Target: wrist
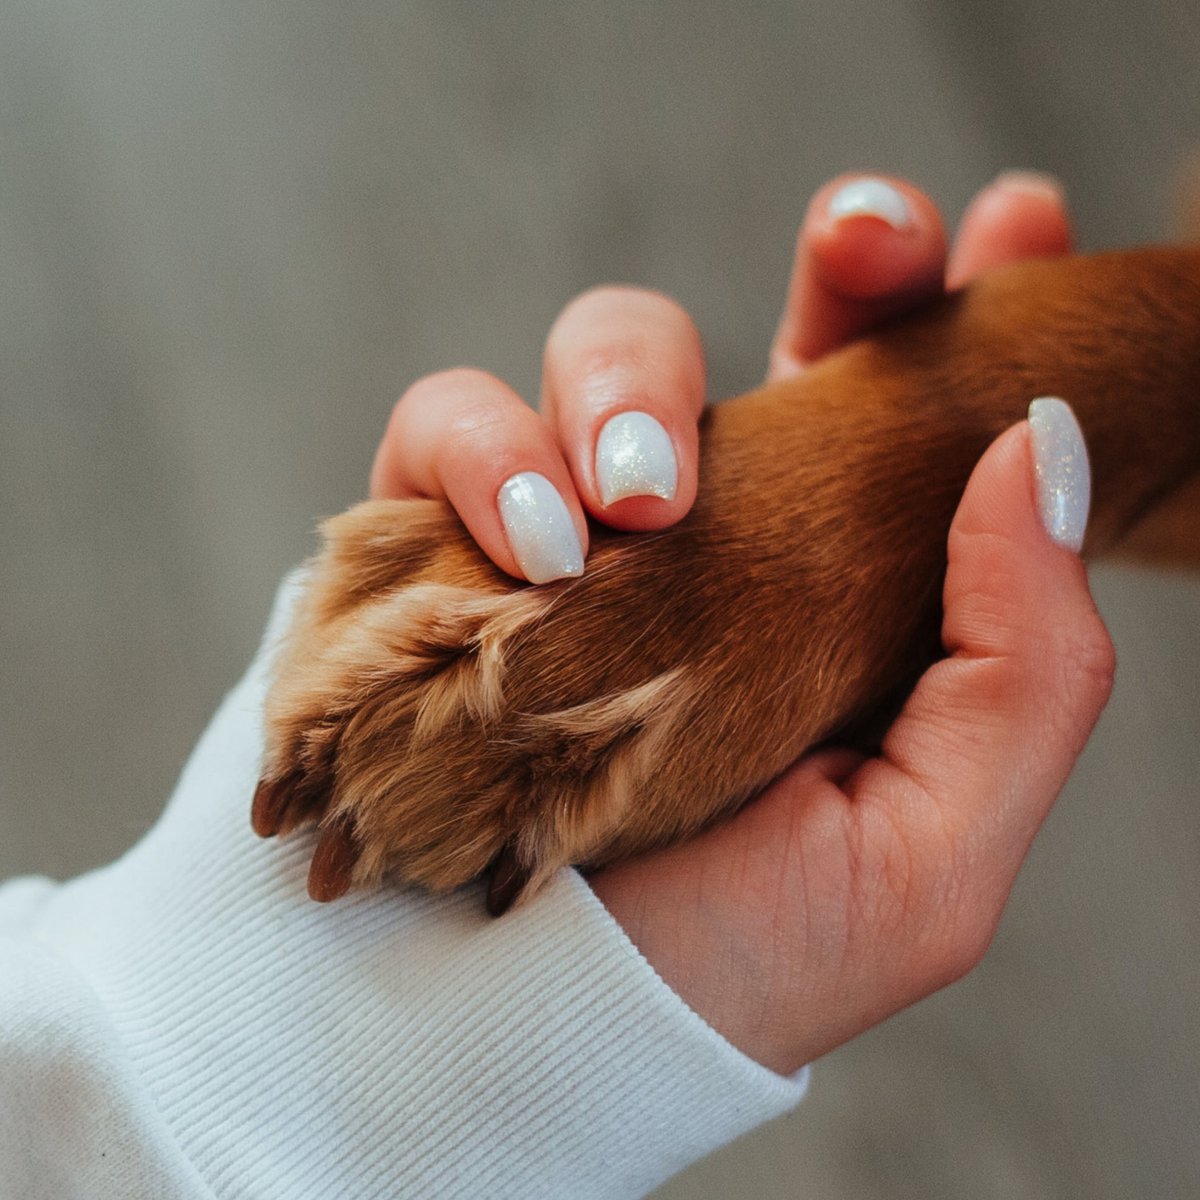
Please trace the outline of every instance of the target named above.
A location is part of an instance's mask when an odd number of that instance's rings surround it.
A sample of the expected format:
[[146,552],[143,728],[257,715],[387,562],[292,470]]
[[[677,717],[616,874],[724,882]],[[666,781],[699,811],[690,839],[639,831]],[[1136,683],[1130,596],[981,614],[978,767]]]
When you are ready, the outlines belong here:
[[[706,1024],[747,1057],[779,1075],[792,1075],[817,1054],[786,1018],[790,1006],[774,1003],[769,971],[762,968],[766,955],[752,951],[744,931],[736,928],[727,913],[706,912],[702,927],[693,911],[682,915],[660,888],[648,886],[642,862],[607,869],[589,878],[588,883],[603,906],[663,982]],[[663,914],[674,909],[678,919],[663,919]]]

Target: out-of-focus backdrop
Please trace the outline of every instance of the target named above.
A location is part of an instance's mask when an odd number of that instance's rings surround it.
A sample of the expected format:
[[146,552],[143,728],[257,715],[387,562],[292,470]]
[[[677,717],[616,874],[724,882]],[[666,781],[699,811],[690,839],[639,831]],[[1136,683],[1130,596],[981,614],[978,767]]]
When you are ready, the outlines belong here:
[[[815,0],[810,4],[610,0],[605,5],[449,0],[56,0],[7,0],[0,12],[0,876],[34,870],[64,877],[117,856],[153,821],[192,742],[252,651],[276,580],[313,547],[312,523],[362,496],[371,452],[393,398],[420,373],[464,362],[490,369],[534,396],[542,337],[561,304],[589,284],[619,279],[664,288],[693,311],[707,339],[716,396],[758,380],[806,197],[833,172],[862,167],[900,172],[925,185],[955,218],[975,187],[1006,166],[1050,169],[1067,182],[1085,246],[1125,245],[1165,234],[1172,171],[1200,137],[1200,8],[1191,0],[1133,4]],[[969,979],[828,1058],[802,1108],[667,1184],[664,1198],[1165,1198],[1200,1196],[1200,583],[1105,567],[1092,576],[1122,662],[1114,701],[1022,876],[989,958]]]

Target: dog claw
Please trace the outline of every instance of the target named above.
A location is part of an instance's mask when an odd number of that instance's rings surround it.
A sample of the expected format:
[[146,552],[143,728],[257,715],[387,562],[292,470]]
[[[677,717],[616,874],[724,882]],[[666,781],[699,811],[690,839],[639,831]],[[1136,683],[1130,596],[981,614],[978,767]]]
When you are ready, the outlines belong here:
[[487,912],[494,917],[502,916],[517,899],[531,878],[531,870],[520,863],[510,845],[506,845],[497,857],[491,868],[486,901]]
[[354,833],[352,817],[344,815],[336,818],[325,827],[311,862],[307,886],[309,895],[314,901],[329,902],[345,894],[351,886],[353,870],[361,854],[361,848]]
[[298,770],[294,770],[282,778],[276,780],[262,779],[258,785],[253,802],[251,818],[252,828],[261,838],[287,834],[306,821],[320,816],[326,796],[325,790],[309,776]]
[[252,828],[257,835],[264,838],[272,837],[279,833],[285,818],[294,788],[299,784],[299,777],[295,771],[281,779],[263,779],[258,783],[254,797],[251,816]]

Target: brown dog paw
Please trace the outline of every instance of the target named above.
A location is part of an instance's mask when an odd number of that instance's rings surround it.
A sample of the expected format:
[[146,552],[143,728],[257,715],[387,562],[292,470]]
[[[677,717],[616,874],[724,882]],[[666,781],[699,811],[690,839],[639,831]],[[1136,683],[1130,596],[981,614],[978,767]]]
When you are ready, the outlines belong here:
[[[577,580],[534,589],[507,578],[487,563],[447,509],[424,500],[367,503],[325,524],[325,549],[315,562],[291,631],[280,652],[266,710],[266,756],[252,811],[253,829],[266,838],[315,821],[322,830],[309,875],[310,896],[325,901],[386,875],[438,890],[459,886],[495,865],[489,907],[498,912],[565,863],[596,861],[621,830],[626,801],[647,783],[664,736],[682,713],[681,671],[662,671],[632,646],[610,654],[587,654],[587,591]],[[623,554],[612,543],[598,555],[609,558],[610,587],[621,587]]]
[[684,521],[654,534],[618,535],[596,529],[584,576],[537,587],[518,584],[488,563],[449,508],[432,500],[366,503],[331,521],[267,696],[265,768],[253,805],[253,828],[266,837],[316,821],[322,830],[310,873],[309,894],[323,901],[387,875],[441,891],[492,870],[489,908],[500,912],[563,865],[597,866],[680,840],[745,801],[808,748],[832,738],[866,749],[939,648],[940,595],[949,525],[969,473],[988,443],[1043,393],[1070,397],[1087,434],[1097,487],[1087,549],[1104,550],[1194,474],[1200,451],[1195,413],[1200,256],[1198,251],[1142,251],[999,270],[894,329],[828,357],[803,375],[720,406],[705,414],[698,499]]

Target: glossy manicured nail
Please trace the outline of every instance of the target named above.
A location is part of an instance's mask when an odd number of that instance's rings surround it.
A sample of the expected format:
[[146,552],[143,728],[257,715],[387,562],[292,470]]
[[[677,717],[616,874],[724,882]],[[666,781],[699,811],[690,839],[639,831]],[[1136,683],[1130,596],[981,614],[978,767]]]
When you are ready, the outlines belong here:
[[1039,512],[1044,527],[1053,541],[1078,553],[1083,544],[1090,506],[1090,465],[1081,429],[1069,405],[1060,398],[1044,397],[1033,400],[1028,409]]
[[543,583],[559,578],[582,575],[584,567],[582,547],[569,511],[562,497],[548,479],[536,472],[522,472],[511,477],[501,486],[497,499],[500,515],[513,553],[522,572],[531,583]]
[[646,495],[672,500],[676,493],[678,467],[673,445],[665,428],[653,417],[641,411],[627,411],[611,417],[602,428],[597,441],[595,460],[596,476],[602,504],[606,507],[621,499]]
[[994,181],[993,186],[1006,190],[1047,197],[1059,203],[1065,200],[1065,189],[1062,183],[1054,176],[1048,173],[1031,170],[1011,170],[1001,173]]
[[900,191],[886,181],[873,177],[860,177],[842,186],[829,200],[828,211],[835,220],[858,216],[872,216],[882,220],[897,230],[907,229],[912,223],[913,217],[907,201]]

